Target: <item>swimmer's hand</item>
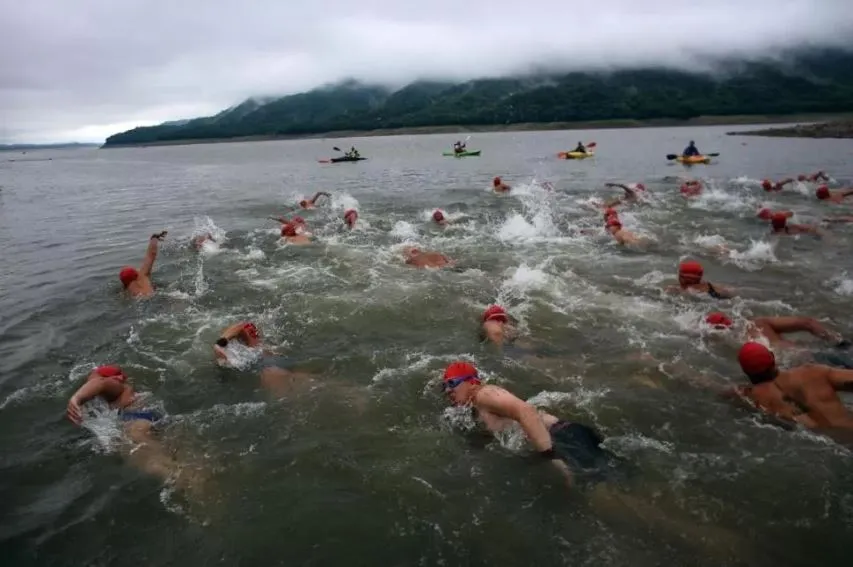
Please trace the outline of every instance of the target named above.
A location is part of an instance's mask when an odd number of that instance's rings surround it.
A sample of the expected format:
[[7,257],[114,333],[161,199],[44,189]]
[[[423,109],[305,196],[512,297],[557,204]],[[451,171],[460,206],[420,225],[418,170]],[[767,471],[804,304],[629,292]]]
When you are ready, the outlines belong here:
[[563,460],[556,458],[551,460],[551,464],[555,467],[564,478],[565,481],[568,488],[573,488],[574,484],[574,478],[567,464]]
[[161,240],[167,235],[167,231],[161,231],[163,232],[152,234],[151,237],[153,239]]
[[78,401],[77,401],[76,397],[72,397],[69,401],[67,407],[67,416],[70,421],[75,424],[79,426],[82,422],[82,411]]

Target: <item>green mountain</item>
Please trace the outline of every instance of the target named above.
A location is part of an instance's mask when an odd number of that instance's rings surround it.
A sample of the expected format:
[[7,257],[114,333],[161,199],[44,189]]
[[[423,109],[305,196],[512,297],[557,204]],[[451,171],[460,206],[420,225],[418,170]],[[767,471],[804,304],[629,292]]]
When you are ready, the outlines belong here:
[[276,98],[251,98],[214,116],[135,129],[110,136],[104,146],[128,145],[255,136],[303,135],[334,131],[452,125],[466,126],[629,119],[686,119],[703,116],[748,115],[773,115],[846,112],[853,110],[853,53],[834,50],[805,50],[781,59],[757,61],[720,61],[713,63],[713,72],[695,73],[662,68],[559,74],[538,74],[521,77],[484,79],[459,83],[420,81],[396,91],[351,80],[302,93]]

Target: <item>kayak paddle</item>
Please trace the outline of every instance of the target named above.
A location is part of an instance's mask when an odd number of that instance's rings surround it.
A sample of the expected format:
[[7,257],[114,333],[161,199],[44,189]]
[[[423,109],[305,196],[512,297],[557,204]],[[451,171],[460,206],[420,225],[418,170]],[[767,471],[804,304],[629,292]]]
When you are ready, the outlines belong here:
[[[672,160],[676,159],[681,156],[674,154],[667,154],[666,157],[667,160]],[[707,157],[718,157],[721,153],[717,152],[715,153],[701,154]]]
[[335,151],[339,152],[343,152],[342,151],[341,149],[337,147],[335,147],[331,148]]
[[324,159],[320,160],[317,160],[319,164],[320,163],[331,163],[330,159]]

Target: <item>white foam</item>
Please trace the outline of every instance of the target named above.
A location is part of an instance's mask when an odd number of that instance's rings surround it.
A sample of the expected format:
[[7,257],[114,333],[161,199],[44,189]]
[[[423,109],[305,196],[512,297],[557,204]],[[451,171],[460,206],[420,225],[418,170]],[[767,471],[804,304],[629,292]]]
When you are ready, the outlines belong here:
[[391,230],[389,235],[405,241],[417,239],[419,235],[414,225],[406,221],[397,221]]
[[742,252],[735,250],[729,251],[729,257],[735,265],[743,269],[750,271],[755,271],[760,269],[768,264],[778,263],[778,259],[775,255],[775,244],[761,240],[751,240],[749,248]]

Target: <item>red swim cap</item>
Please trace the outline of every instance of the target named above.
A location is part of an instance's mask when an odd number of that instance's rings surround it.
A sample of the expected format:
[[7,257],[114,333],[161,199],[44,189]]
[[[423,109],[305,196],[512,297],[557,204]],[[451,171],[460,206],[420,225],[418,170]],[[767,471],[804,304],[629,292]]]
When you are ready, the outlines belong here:
[[135,281],[139,277],[138,271],[134,268],[130,267],[126,267],[121,270],[119,274],[119,278],[124,287],[127,288],[131,282]]
[[283,225],[281,229],[281,237],[293,237],[297,236],[296,227],[292,223],[288,223]]
[[746,375],[750,377],[763,374],[775,368],[776,364],[775,357],[773,353],[760,343],[752,342],[748,342],[743,345],[738,354],[738,360],[742,369]]
[[697,262],[693,261],[689,261],[683,262],[679,265],[679,276],[694,276],[701,279],[702,275],[703,277],[704,270],[701,264]]
[[635,189],[641,191],[645,191],[646,189],[646,188],[643,183],[638,183],[635,185]]
[[807,180],[807,176],[802,174],[800,174],[797,179],[798,179],[799,182],[803,182]]
[[120,367],[116,365],[103,365],[95,368],[93,372],[101,377],[112,378],[120,382],[125,382],[127,378]]
[[444,382],[455,378],[470,377],[478,383],[480,382],[478,372],[475,366],[467,362],[458,361],[452,363],[446,367],[443,378]]
[[250,338],[255,339],[259,338],[259,331],[255,324],[251,322],[247,322],[243,327],[243,329]]
[[766,220],[770,220],[772,216],[771,210],[768,208],[763,208],[758,211],[757,217],[761,219]]
[[612,216],[618,216],[618,212],[615,208],[611,207],[607,207],[604,211],[604,215],[605,219]]
[[761,183],[761,187],[766,191],[772,191],[773,189],[773,185],[771,181],[767,179],[764,179]]
[[830,193],[829,189],[827,185],[820,185],[816,190],[816,197],[821,200],[826,199],[830,197]]
[[771,220],[772,226],[774,230],[783,230],[786,226],[787,220],[787,216],[783,213],[776,213],[772,215]]
[[605,228],[608,229],[611,227],[617,227],[621,229],[622,225],[620,221],[617,216],[613,216],[609,218],[608,218],[605,225]]
[[435,210],[432,216],[432,217],[435,222],[441,222],[445,218],[443,214],[440,210]]
[[708,314],[705,319],[706,323],[713,326],[717,329],[726,329],[732,326],[732,320],[723,313],[719,312],[713,312]]
[[499,177],[495,177],[493,180],[493,185],[495,186],[499,186],[501,183],[501,178]]
[[508,318],[505,310],[502,306],[498,305],[492,305],[485,310],[482,316],[482,321],[485,322],[490,320],[494,320],[499,321],[504,323],[508,322]]

